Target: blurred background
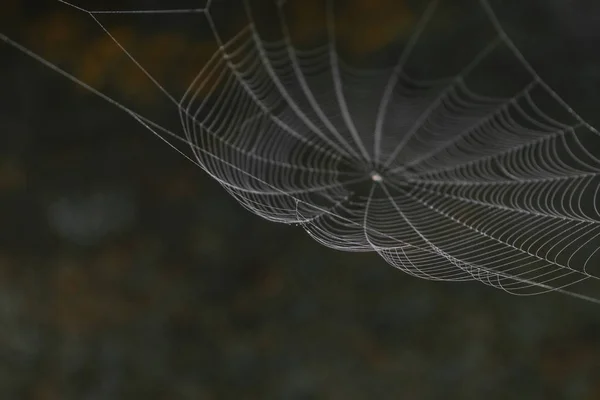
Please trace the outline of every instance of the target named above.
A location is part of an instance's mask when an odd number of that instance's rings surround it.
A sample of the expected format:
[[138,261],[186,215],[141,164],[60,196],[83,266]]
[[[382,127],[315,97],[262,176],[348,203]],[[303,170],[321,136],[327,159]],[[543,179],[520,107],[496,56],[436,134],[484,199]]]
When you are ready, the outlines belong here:
[[[269,223],[245,211],[217,183],[122,112],[2,42],[0,54],[0,398],[5,399],[557,399],[600,399],[600,307],[557,294],[518,299],[476,283],[431,283],[403,275],[374,254],[343,254],[318,245],[299,228]],[[57,2],[34,6],[22,0],[2,0],[0,31],[95,87],[142,113],[162,118],[164,106],[154,87],[133,68],[89,16]],[[540,0],[521,5],[510,1],[492,1],[505,28],[545,80],[593,124],[600,121],[597,110],[600,76],[600,5],[590,1]],[[215,48],[199,15],[169,16],[160,23],[138,16],[107,16],[106,25],[162,83],[180,93]],[[412,20],[413,1],[353,0],[346,5],[372,35],[365,39],[348,31],[345,44],[361,53],[395,39]],[[199,2],[130,1],[77,3],[94,9],[153,9],[197,7]],[[234,14],[240,5],[230,0],[219,12]],[[309,25],[311,0],[300,11]],[[176,29],[183,20],[197,31]]]

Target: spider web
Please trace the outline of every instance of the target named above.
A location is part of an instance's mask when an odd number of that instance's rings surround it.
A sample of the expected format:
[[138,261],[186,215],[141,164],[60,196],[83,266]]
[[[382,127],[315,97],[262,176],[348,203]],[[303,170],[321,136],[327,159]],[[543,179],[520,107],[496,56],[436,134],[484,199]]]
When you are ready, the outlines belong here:
[[[513,294],[526,295],[557,291],[593,302],[600,301],[565,288],[595,277],[593,267],[600,265],[598,250],[600,230],[598,203],[600,161],[590,150],[599,143],[598,132],[581,118],[537,75],[504,31],[487,0],[466,1],[470,14],[481,13],[480,25],[474,24],[443,44],[451,58],[440,51],[440,37],[447,33],[433,22],[445,2],[433,0],[421,12],[408,35],[378,54],[379,66],[369,65],[369,56],[346,53],[336,26],[343,2],[317,1],[323,24],[320,35],[303,41],[294,36],[294,1],[259,2],[260,9],[248,1],[243,2],[244,21],[239,29],[219,25],[217,14],[222,2],[208,0],[202,7],[136,10],[92,10],[63,2],[89,16],[174,105],[181,121],[180,132],[173,131],[121,104],[1,34],[0,38],[116,105],[183,154],[177,143],[189,144],[189,158],[208,173],[248,210],[271,221],[300,225],[319,243],[342,251],[374,251],[394,267],[419,278],[448,281],[476,280]],[[197,15],[206,24],[218,48],[181,97],[173,96],[111,33],[101,20],[108,14]],[[263,22],[265,14],[272,16],[270,25]]]

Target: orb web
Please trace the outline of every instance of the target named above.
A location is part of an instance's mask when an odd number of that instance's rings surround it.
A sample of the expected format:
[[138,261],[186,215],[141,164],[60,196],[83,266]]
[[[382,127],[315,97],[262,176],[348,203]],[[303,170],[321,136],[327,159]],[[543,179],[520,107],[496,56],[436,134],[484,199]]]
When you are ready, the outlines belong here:
[[[591,301],[599,301],[566,288],[595,277],[600,230],[598,200],[600,162],[591,149],[599,144],[598,132],[575,113],[534,71],[504,30],[487,0],[464,1],[467,10],[482,21],[445,42],[446,53],[440,52],[440,36],[453,35],[434,21],[446,2],[433,0],[420,10],[409,32],[378,53],[379,65],[368,65],[370,53],[345,49],[337,26],[344,1],[309,2],[322,18],[315,18],[317,36],[297,39],[293,11],[300,0],[240,2],[243,23],[236,29],[220,24],[216,14],[223,15],[222,2],[209,0],[201,7],[131,10],[91,10],[63,2],[89,16],[163,93],[179,114],[181,130],[171,130],[105,95],[2,35],[2,39],[118,106],[175,148],[179,141],[189,145],[189,157],[224,187],[243,207],[270,221],[300,225],[319,243],[338,250],[376,252],[391,265],[418,278],[446,281],[478,281],[513,294],[528,295],[556,290]],[[111,33],[101,20],[105,14],[193,14],[206,24],[218,48],[180,97],[171,94]]]

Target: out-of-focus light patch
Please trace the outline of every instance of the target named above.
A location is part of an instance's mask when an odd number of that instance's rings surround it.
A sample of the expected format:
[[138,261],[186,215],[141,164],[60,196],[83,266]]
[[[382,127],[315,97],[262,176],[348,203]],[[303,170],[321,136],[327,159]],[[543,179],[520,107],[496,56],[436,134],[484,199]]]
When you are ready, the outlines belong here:
[[[97,87],[104,87],[109,79],[112,65],[121,65],[127,62],[127,56],[108,35],[104,35],[97,38],[91,39],[85,46],[80,55],[72,56],[76,60],[75,71],[75,75],[92,86]],[[112,30],[111,33],[125,48],[129,48],[134,40],[134,32],[130,29],[126,27],[119,27]]]
[[[167,85],[171,90],[180,91],[185,89],[217,49],[214,40],[194,36],[185,32],[159,31],[151,34],[136,26],[132,21],[126,22],[106,21],[106,27],[110,33],[97,35],[96,25],[77,13],[65,6],[63,11],[57,11],[36,19],[24,28],[28,38],[27,43],[45,58],[65,68],[87,84],[102,91],[113,89],[130,100],[134,100],[139,104],[150,105],[162,98],[155,85],[123,51],[119,46],[123,46],[157,81]],[[415,21],[414,14],[404,0],[350,0],[337,4],[335,12],[335,28],[338,44],[347,56],[363,56],[383,48],[410,32]],[[327,32],[327,20],[324,12],[325,4],[322,0],[287,0],[284,7],[293,43],[301,47],[323,39]],[[220,89],[218,83],[209,81],[202,85],[201,96]],[[267,3],[271,0],[257,0],[253,6],[260,12],[262,2]],[[245,14],[242,7],[231,12],[237,16]],[[229,23],[236,30],[239,22],[234,18]]]
[[0,21],[8,21],[13,20],[19,16],[21,7],[20,0],[2,0],[2,11],[0,14]]
[[[36,19],[23,29],[27,35],[27,44],[46,59],[62,67],[87,84],[101,91],[112,90],[139,104],[152,105],[163,96],[149,77],[140,69],[139,64],[144,67],[153,78],[177,92],[185,89],[198,73],[201,68],[218,49],[214,40],[206,40],[182,31],[167,30],[148,33],[131,21],[115,23],[106,22],[106,28],[111,34],[98,33],[99,27],[83,18],[86,15],[63,11],[57,11]],[[215,82],[206,82],[202,96],[210,89],[214,90]],[[127,50],[139,65],[130,59],[123,49]],[[79,88],[80,93],[89,93],[85,88]]]
[[0,159],[0,191],[7,192],[15,191],[24,187],[26,183],[26,172],[16,160],[8,159]]
[[[351,0],[336,4],[334,24],[338,45],[344,49],[345,53],[355,56],[362,56],[381,49],[409,33],[416,22],[415,16],[404,0]],[[309,44],[322,38],[327,33],[326,4],[321,0],[288,0],[284,6],[287,21],[290,27],[291,40],[295,44]]]
[[84,194],[65,195],[51,202],[47,209],[47,215],[49,223],[57,235],[64,239],[79,245],[85,246],[93,245],[115,234],[121,233],[132,226],[136,217],[136,205],[132,195],[124,190],[97,190]]
[[32,21],[29,25],[24,28],[24,32],[27,36],[27,44],[31,46],[38,53],[45,58],[53,62],[64,65],[71,65],[75,56],[80,54],[82,50],[88,45],[86,38],[89,34],[84,21],[78,18],[73,15],[62,12],[54,12],[43,16]]
[[365,55],[381,49],[402,37],[406,37],[412,30],[416,21],[415,16],[408,6],[406,0],[353,0],[348,2],[348,6],[337,16],[336,21],[337,34],[340,46],[352,55]]

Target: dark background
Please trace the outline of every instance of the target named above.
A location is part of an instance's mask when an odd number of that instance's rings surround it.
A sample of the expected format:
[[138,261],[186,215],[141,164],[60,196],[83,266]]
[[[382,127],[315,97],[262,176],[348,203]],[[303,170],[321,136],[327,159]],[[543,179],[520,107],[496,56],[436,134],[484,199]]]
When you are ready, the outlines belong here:
[[[3,43],[0,50],[0,394],[2,399],[389,399],[455,398],[460,399],[600,399],[600,307],[557,294],[526,298],[512,297],[477,283],[431,283],[404,275],[373,254],[339,253],[316,244],[300,228],[269,223],[243,210],[216,182],[121,112]],[[600,38],[600,7],[591,2],[555,0],[521,5],[515,1],[493,2],[504,24],[542,76],[591,123],[600,120],[597,113],[600,66],[594,49]],[[56,4],[34,8],[18,0],[3,1],[0,30],[108,93],[159,116],[161,104],[131,77],[124,77],[100,41],[102,37],[87,16]],[[155,51],[149,55],[150,65],[185,65],[186,60]],[[158,79],[163,83],[182,71],[166,67]],[[105,7],[136,8],[135,1]],[[165,49],[184,39],[169,38]],[[161,26],[152,25],[154,34],[159,35]],[[142,6],[159,8],[158,1]]]

